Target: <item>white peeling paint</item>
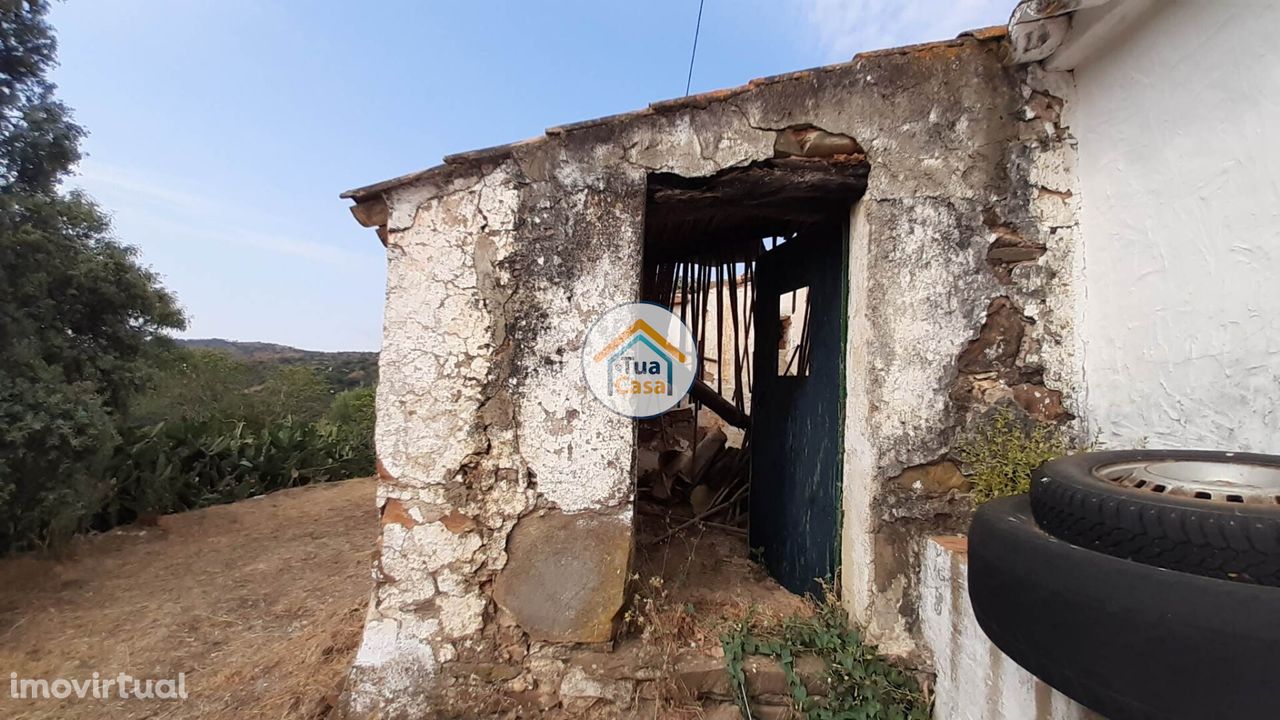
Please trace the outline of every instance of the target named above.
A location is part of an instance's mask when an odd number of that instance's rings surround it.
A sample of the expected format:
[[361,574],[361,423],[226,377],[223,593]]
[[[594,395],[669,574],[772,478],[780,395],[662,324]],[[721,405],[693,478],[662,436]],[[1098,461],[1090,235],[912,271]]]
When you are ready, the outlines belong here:
[[366,623],[363,637],[354,662],[358,666],[377,666],[389,661],[394,655],[396,647],[397,624],[393,619],[385,618],[375,618]]
[[[878,485],[875,481],[876,456],[871,445],[868,388],[864,381],[869,361],[865,342],[846,342],[846,389],[843,461],[841,569],[844,606],[851,616],[865,626],[871,617],[873,602],[874,520],[872,509]],[[850,212],[847,325],[849,337],[869,337],[867,305],[868,263],[870,229],[867,220],[867,206],[872,202],[863,198]]]
[[[440,485],[470,455],[483,451],[486,438],[472,426],[474,410],[480,405],[492,355],[492,309],[472,300],[477,293],[476,238],[482,234],[495,244],[495,264],[510,252],[509,235],[517,191],[508,173],[499,171],[449,194],[424,199],[422,186],[411,186],[390,194],[392,219],[417,218],[408,227],[391,235],[377,406],[376,441],[380,461],[398,483],[407,486]],[[493,219],[503,219],[508,225],[498,226]],[[458,358],[471,358],[469,363],[459,363]]]
[[350,701],[349,715],[357,716],[374,712],[383,696],[396,697],[409,696],[421,687],[424,679],[432,676],[437,672],[440,660],[435,650],[421,639],[437,636],[440,624],[433,620],[424,620],[408,616],[401,620],[379,617],[376,607],[371,606],[360,648],[348,681],[348,690]]

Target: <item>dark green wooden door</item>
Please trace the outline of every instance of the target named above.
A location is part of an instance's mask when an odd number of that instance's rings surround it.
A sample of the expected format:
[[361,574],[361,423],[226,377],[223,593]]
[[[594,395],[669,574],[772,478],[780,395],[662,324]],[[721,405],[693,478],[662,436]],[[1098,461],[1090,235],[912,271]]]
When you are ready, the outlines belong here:
[[844,378],[845,275],[846,257],[843,226],[836,224],[799,235],[761,255],[756,266],[755,359],[752,398],[752,465],[749,538],[751,547],[761,551],[767,569],[785,588],[798,593],[818,593],[821,581],[835,578],[839,561],[842,413]]

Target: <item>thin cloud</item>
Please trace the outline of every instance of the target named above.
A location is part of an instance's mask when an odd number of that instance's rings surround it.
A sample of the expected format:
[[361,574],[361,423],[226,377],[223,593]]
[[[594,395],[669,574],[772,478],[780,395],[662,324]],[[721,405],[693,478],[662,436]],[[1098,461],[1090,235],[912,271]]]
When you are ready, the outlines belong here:
[[231,245],[324,263],[341,268],[348,268],[357,263],[366,263],[370,261],[369,257],[328,245],[241,228],[194,227],[187,224],[158,218],[143,218],[138,225],[157,235],[165,235],[217,247]]
[[108,189],[114,193],[125,193],[176,211],[206,214],[214,212],[218,209],[203,196],[190,192],[181,191],[171,184],[156,182],[126,169],[85,159],[79,167],[78,185],[93,194],[94,190]]
[[264,232],[260,228],[272,224],[264,217],[252,227],[225,221],[230,217],[245,219],[245,211],[218,202],[204,195],[153,179],[125,168],[93,162],[84,162],[76,185],[103,202],[114,217],[127,221],[134,229],[144,229],[150,234],[181,238],[185,241],[216,246],[235,245],[342,267],[368,260],[368,256],[330,245],[289,236]]
[[802,0],[805,14],[828,58],[833,61],[847,60],[859,52],[896,46],[951,38],[966,30],[1006,23],[1015,0]]

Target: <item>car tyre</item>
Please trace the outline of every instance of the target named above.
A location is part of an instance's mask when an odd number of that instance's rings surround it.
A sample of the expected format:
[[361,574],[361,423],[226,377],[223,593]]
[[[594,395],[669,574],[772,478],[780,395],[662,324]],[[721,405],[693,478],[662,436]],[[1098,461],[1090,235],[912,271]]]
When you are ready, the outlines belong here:
[[1280,456],[1203,451],[1162,451],[1138,450],[1079,454],[1048,462],[1034,472],[1031,485],[1031,507],[1038,524],[1051,535],[1088,549],[1151,565],[1209,577],[1280,587]]
[[1027,495],[989,501],[976,512],[969,538],[969,594],[977,620],[990,639],[1014,661],[1067,696],[1112,720],[1205,720],[1209,718],[1277,718],[1280,686],[1275,679],[1280,653],[1280,589],[1176,572],[1080,548],[1048,534],[1035,523]]

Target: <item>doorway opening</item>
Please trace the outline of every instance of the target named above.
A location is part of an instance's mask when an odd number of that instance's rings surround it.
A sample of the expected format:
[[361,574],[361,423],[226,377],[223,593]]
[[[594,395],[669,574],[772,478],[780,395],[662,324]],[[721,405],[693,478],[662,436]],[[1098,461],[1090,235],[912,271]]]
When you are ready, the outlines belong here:
[[670,413],[640,422],[637,455],[637,512],[643,542],[657,542],[694,527],[737,536],[778,582],[795,593],[820,593],[821,584],[838,576],[848,220],[851,207],[865,191],[869,166],[861,154],[818,158],[780,157],[696,179],[670,174],[650,174],[646,215],[642,299],[669,307],[689,327],[699,347],[700,365],[690,396]]

